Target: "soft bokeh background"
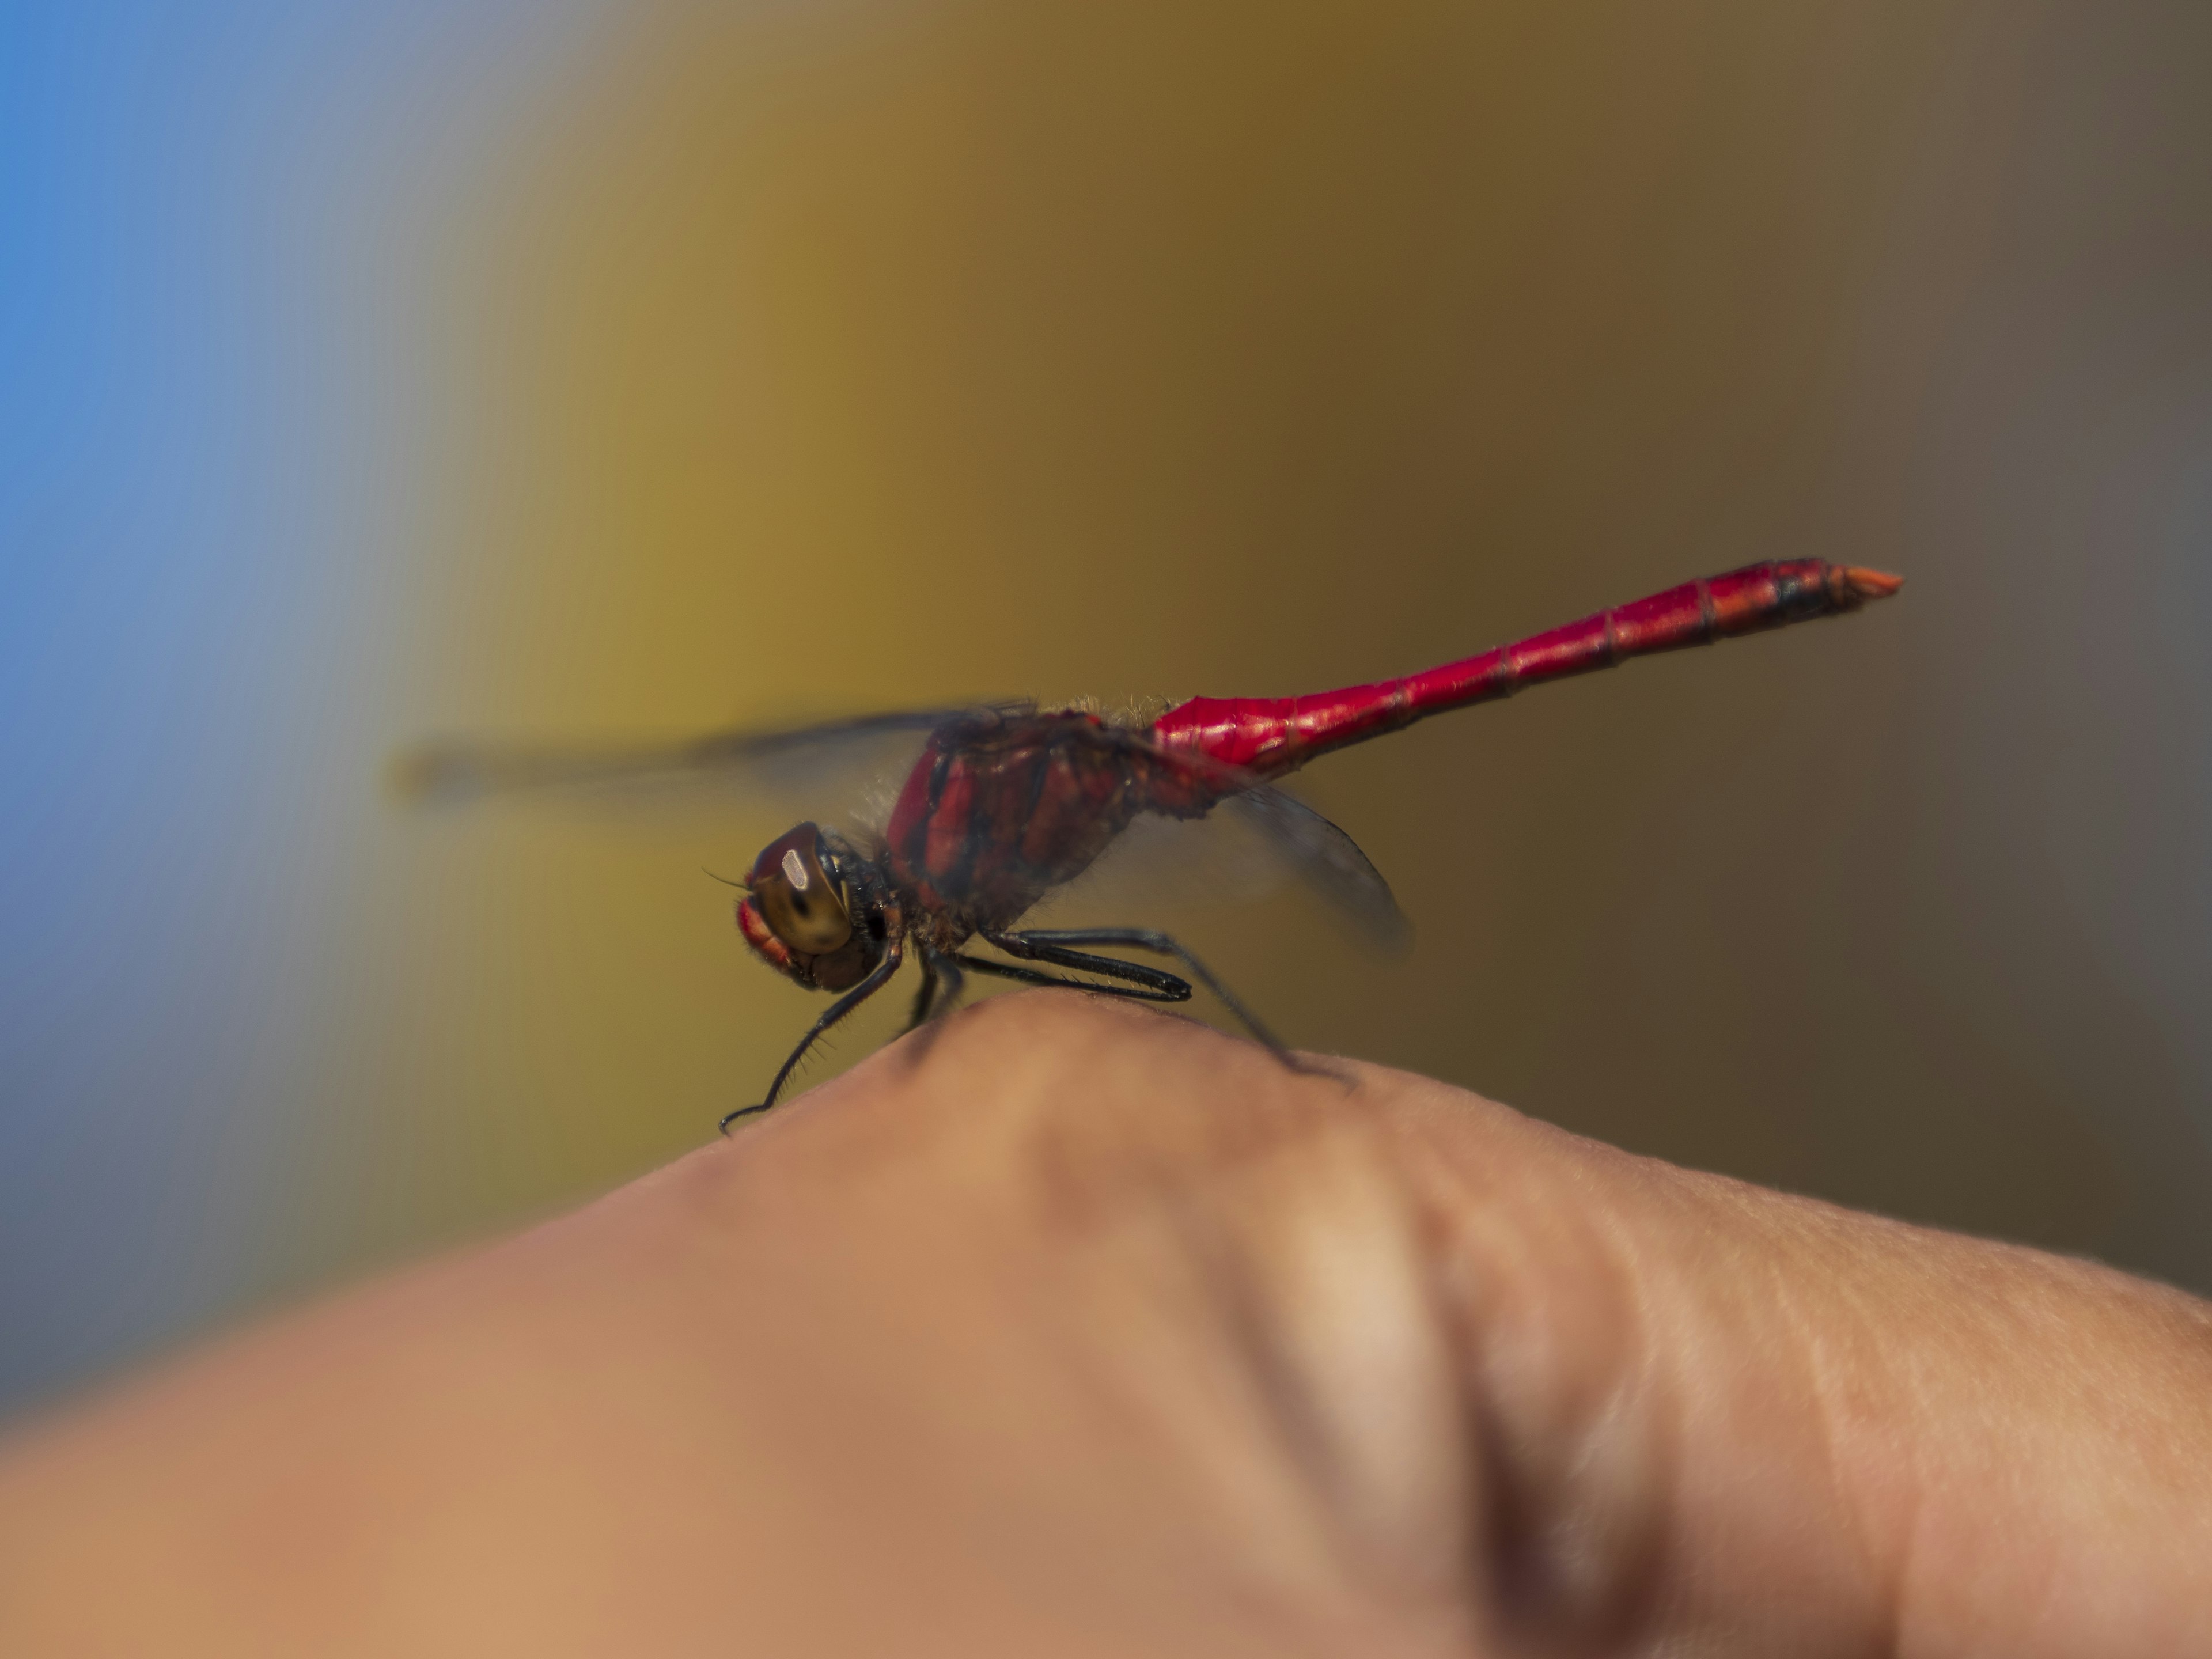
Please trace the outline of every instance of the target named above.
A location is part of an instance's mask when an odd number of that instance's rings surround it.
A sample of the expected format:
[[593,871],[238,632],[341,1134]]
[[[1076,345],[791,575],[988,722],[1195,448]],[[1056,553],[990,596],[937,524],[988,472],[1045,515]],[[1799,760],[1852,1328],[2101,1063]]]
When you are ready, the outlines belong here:
[[[0,659],[9,788],[0,854],[0,1407],[21,1407],[218,1316],[578,1199],[695,1145],[766,1076],[817,1005],[745,958],[702,864],[737,868],[791,816],[779,805],[648,830],[519,810],[410,818],[379,792],[384,757],[422,733],[646,734],[989,694],[1288,693],[1406,671],[1754,558],[1820,555],[1905,571],[1905,595],[1862,617],[1644,665],[1437,722],[1317,767],[1308,788],[1393,878],[1421,931],[1407,963],[1363,960],[1295,898],[1180,919],[1191,939],[1295,1042],[1431,1072],[1632,1148],[1905,1216],[2034,1241],[2212,1289],[2212,12],[2197,1],[1204,3],[260,4],[17,7],[0,19]],[[842,1065],[895,1022],[889,1007],[839,1045]]]

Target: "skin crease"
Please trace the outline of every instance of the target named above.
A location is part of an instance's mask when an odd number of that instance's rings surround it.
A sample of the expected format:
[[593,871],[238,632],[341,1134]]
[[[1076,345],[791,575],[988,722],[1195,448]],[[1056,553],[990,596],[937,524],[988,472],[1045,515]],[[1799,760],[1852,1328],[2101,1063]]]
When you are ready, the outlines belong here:
[[1121,1004],[1050,992],[999,999],[892,1048],[740,1133],[566,1218],[292,1314],[15,1437],[0,1452],[0,1652],[33,1654],[1155,1654],[2161,1656],[2212,1652],[2212,1308],[2096,1266],[1889,1222],[1620,1154],[1425,1079],[1330,1060],[1337,1077],[1291,1076],[1249,1044]]

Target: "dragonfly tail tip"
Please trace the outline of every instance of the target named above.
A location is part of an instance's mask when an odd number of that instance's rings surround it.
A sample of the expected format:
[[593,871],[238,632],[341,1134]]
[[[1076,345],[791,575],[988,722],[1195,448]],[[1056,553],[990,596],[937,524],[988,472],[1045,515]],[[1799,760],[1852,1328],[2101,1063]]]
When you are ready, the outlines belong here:
[[1863,567],[1846,567],[1843,573],[1846,583],[1852,594],[1861,600],[1886,598],[1895,594],[1902,587],[1904,580],[1901,576]]

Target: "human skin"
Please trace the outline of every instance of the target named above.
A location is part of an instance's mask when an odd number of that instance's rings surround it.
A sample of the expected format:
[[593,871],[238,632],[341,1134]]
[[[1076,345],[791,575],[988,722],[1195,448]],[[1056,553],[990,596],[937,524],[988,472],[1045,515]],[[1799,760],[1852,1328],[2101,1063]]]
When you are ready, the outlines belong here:
[[1345,1062],[1295,1076],[1248,1044],[1122,1005],[1051,992],[998,1000],[890,1049],[732,1136],[564,1218],[278,1320],[15,1436],[0,1453],[0,1653],[50,1654],[1137,1654],[2170,1656],[2212,1652],[2212,1307],[2100,1267],[1871,1218],[1620,1153],[1426,1079]]

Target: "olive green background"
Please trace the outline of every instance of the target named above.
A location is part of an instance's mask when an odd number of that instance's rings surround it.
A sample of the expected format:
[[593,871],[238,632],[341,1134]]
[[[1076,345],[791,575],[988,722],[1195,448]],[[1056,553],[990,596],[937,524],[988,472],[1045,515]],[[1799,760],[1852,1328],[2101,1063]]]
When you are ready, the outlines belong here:
[[[1202,3],[1042,6],[1007,3],[626,9],[525,100],[464,192],[404,235],[435,442],[401,476],[410,527],[383,555],[392,668],[355,724],[357,819],[297,1057],[267,1089],[297,1133],[239,1194],[259,1218],[255,1250],[210,1307],[294,1288],[571,1202],[695,1146],[757,1088],[820,1005],[744,955],[717,885],[799,812],[783,801],[679,823],[620,823],[521,808],[410,817],[370,787],[385,753],[434,731],[562,738],[656,734],[990,695],[1287,694],[1413,671],[1683,580],[1767,557],[1820,556],[1903,572],[1903,596],[1856,617],[1657,660],[1437,720],[1316,766],[1304,787],[1391,877],[1419,933],[1404,963],[1362,957],[1296,896],[1175,918],[1195,946],[1295,1043],[1430,1073],[1631,1149],[1899,1215],[2034,1242],[2212,1288],[2208,785],[2212,575],[2212,11],[2190,3]],[[903,988],[859,1021],[810,1081],[869,1051],[904,1012]]]

